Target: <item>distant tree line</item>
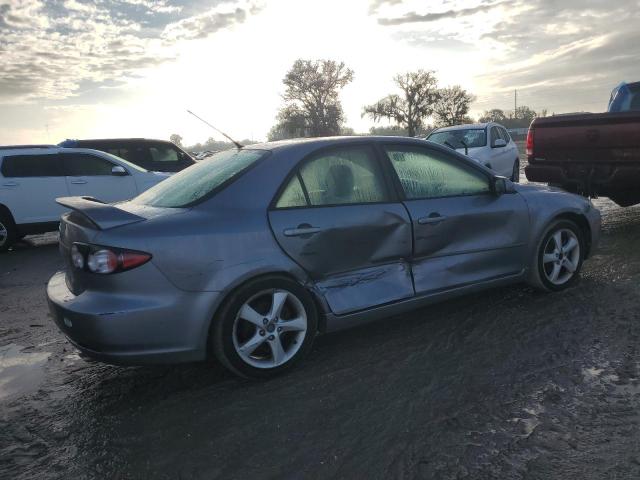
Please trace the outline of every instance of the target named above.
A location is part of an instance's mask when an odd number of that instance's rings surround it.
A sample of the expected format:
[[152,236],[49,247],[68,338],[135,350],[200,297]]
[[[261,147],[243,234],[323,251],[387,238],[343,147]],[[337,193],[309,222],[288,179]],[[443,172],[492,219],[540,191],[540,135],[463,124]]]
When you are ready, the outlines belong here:
[[522,128],[528,128],[532,121],[537,117],[547,117],[547,109],[536,112],[528,106],[520,106],[514,110],[505,112],[504,110],[498,109],[493,109],[485,111],[483,115],[479,118],[479,122],[483,123],[488,122],[497,122],[509,129]]
[[[341,90],[354,80],[354,72],[343,63],[332,60],[313,60],[297,59],[284,78],[283,104],[277,114],[275,124],[268,132],[269,141],[301,137],[315,137],[354,134],[354,130],[344,125],[345,119],[340,97]],[[458,85],[439,87],[434,71],[419,70],[396,75],[393,80],[398,90],[363,108],[361,116],[370,118],[376,123],[387,119],[391,126],[375,126],[370,129],[369,134],[412,136],[423,135],[434,128],[475,122],[469,116],[470,106],[477,98]],[[509,128],[526,128],[536,116],[546,116],[546,109],[538,113],[526,106],[520,106],[514,112],[495,109],[485,111],[478,121],[482,122],[495,121]],[[221,150],[234,147],[230,142],[217,141],[210,137],[206,142],[188,147],[189,151]],[[182,137],[174,133],[169,139],[181,147]],[[246,139],[240,142],[244,145],[253,143]],[[433,124],[426,124],[429,119]]]

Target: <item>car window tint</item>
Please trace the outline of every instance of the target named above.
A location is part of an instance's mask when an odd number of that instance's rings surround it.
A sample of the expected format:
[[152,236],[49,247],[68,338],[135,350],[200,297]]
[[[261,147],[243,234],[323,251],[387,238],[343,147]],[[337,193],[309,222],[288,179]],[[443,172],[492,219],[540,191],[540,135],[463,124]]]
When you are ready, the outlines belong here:
[[501,138],[500,135],[498,128],[494,126],[494,127],[491,128],[491,146],[494,146],[497,139]]
[[64,173],[68,176],[92,176],[111,175],[114,164],[106,160],[90,154],[74,153],[67,153],[63,155]]
[[472,167],[465,164],[440,152],[416,147],[388,146],[385,149],[398,176],[408,199],[418,199],[468,195],[476,195],[490,192],[490,186],[487,177]]
[[176,162],[180,161],[180,159],[177,151],[169,146],[157,145],[149,147],[150,154],[153,161],[162,162]]
[[206,198],[225,183],[238,176],[250,166],[268,153],[264,151],[244,149],[240,150],[233,149],[221,152],[206,159],[174,175],[151,188],[134,199],[134,203],[158,207],[178,208],[193,205]]
[[502,138],[508,143],[509,143],[511,139],[509,134],[506,129],[502,128],[498,129],[500,130]]
[[389,199],[382,172],[370,147],[351,147],[332,151],[318,156],[301,167],[300,174],[309,197],[310,203],[315,206],[381,202],[388,201]]
[[60,157],[56,154],[45,155],[41,154],[39,155],[22,155],[8,156],[3,158],[1,171],[4,177],[41,177],[62,176],[63,174],[60,165]]
[[307,204],[301,184],[297,175],[292,177],[287,186],[283,191],[276,204],[276,208],[286,208],[306,206]]

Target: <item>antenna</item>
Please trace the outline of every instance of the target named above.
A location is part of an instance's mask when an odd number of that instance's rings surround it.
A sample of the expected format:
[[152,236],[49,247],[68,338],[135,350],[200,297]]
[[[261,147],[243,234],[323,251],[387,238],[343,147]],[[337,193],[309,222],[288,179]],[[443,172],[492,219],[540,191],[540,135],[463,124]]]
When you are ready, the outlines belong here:
[[231,138],[231,137],[215,127],[208,122],[189,110],[187,109],[186,111],[219,133],[229,140],[239,149],[243,148],[243,145]]

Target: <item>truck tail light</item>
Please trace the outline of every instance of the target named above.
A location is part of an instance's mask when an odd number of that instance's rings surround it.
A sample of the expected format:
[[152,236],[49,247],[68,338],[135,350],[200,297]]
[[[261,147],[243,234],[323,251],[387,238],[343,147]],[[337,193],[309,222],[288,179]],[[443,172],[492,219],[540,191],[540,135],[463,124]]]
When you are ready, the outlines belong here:
[[[116,273],[132,269],[141,266],[152,258],[150,254],[143,252],[119,248],[75,243],[72,248],[72,262],[75,267],[97,274],[109,274]],[[84,261],[79,261],[81,256]]]
[[527,156],[533,156],[534,146],[534,130],[533,128],[529,128],[527,135],[526,142],[526,152]]

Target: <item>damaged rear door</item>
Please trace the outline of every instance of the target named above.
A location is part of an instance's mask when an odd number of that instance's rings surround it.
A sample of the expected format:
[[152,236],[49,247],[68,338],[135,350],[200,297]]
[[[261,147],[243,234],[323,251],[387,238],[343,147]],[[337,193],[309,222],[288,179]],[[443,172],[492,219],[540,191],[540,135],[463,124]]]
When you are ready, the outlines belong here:
[[497,194],[493,192],[491,175],[483,169],[437,149],[415,145],[390,145],[383,145],[406,197],[404,202],[412,218],[414,237],[414,252],[412,267],[416,294],[432,293],[518,274],[522,272],[528,262],[527,247],[529,224],[529,215],[526,203],[518,193]]
[[414,292],[410,270],[407,262],[412,252],[411,223],[406,210],[396,198],[372,146],[367,143],[322,150],[303,160],[287,179],[269,212],[270,223],[276,239],[285,252],[308,273],[324,296],[335,314],[343,314],[395,301],[413,296]]

